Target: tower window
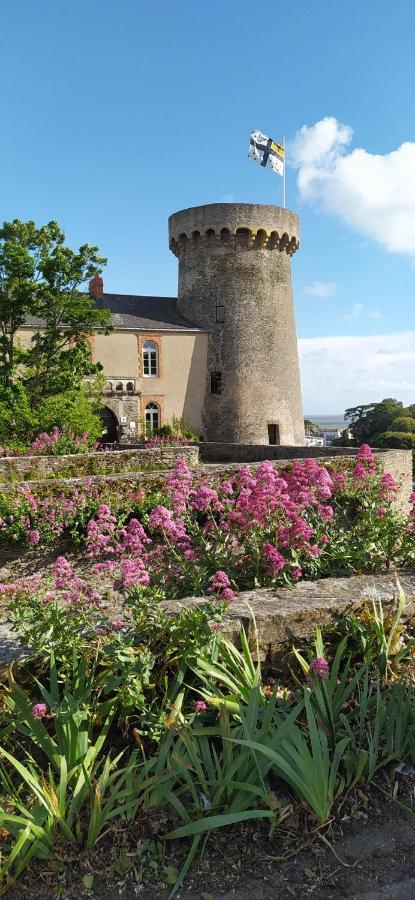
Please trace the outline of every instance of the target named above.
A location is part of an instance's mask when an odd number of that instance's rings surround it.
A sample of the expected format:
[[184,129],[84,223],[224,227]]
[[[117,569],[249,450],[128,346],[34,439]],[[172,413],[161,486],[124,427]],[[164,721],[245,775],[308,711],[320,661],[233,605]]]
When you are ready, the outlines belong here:
[[216,322],[219,323],[223,323],[225,320],[225,308],[223,304],[217,302],[216,307]]
[[151,341],[146,341],[143,346],[143,376],[158,376],[158,349],[156,344]]
[[211,377],[211,385],[210,390],[211,394],[222,394],[222,372],[211,372],[210,379]]
[[146,435],[150,434],[159,428],[160,424],[160,409],[157,403],[151,402],[146,405],[145,410],[145,431]]

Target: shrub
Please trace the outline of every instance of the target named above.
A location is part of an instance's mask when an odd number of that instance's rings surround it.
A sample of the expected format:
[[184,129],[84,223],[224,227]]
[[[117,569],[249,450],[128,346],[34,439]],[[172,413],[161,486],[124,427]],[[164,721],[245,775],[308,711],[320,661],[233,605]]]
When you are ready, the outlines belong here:
[[395,418],[392,422],[390,427],[390,431],[392,432],[415,433],[415,419],[410,416],[404,416],[406,415]]
[[377,436],[376,440],[373,442],[379,447],[415,450],[415,433],[406,433],[399,431],[387,431]]

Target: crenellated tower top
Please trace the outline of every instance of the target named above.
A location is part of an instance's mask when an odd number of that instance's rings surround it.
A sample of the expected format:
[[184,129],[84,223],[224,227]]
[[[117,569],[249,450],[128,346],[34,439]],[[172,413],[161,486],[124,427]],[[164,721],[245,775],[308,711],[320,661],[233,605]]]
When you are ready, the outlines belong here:
[[299,221],[297,215],[288,209],[271,205],[224,203],[217,203],[185,209],[169,216],[169,247],[178,258],[190,242],[195,243],[205,240],[218,245],[223,244],[230,248],[253,250],[257,249],[276,250],[292,256],[299,247]]

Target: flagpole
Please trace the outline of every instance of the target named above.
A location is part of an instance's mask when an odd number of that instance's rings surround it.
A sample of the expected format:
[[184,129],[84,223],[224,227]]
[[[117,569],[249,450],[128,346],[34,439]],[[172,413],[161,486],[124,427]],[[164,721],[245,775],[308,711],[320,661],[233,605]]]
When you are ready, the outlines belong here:
[[287,207],[286,206],[286,163],[285,142],[285,136],[284,134],[283,139],[284,156],[283,165],[283,208]]

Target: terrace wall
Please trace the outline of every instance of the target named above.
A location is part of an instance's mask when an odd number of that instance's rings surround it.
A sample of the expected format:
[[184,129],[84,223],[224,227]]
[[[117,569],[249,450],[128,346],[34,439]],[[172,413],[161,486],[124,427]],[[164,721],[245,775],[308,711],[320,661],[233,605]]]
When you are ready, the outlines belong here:
[[[374,597],[380,600],[385,610],[395,610],[399,590],[396,574],[362,575],[339,578],[329,578],[313,581],[302,581],[289,588],[273,588],[242,592],[229,605],[224,619],[223,632],[233,643],[238,644],[242,625],[247,633],[252,653],[256,656],[255,623],[257,630],[261,662],[272,664],[284,648],[313,637],[317,627],[324,628],[335,625],[341,617],[349,613],[355,614]],[[412,618],[415,612],[415,573],[410,571],[399,573],[399,582],[406,598],[404,618]],[[162,605],[167,613],[175,615],[183,608],[189,609],[204,604],[209,597],[189,597],[178,601],[163,602]]]
[[146,449],[115,450],[81,454],[58,456],[40,456],[6,457],[0,458],[0,482],[7,483],[29,481],[40,481],[50,478],[61,478],[70,479],[82,476],[103,476],[114,473],[129,473],[156,470],[171,470],[179,457],[184,457],[189,467],[193,468],[198,464],[199,456],[198,446],[194,445],[185,446],[163,446]]

